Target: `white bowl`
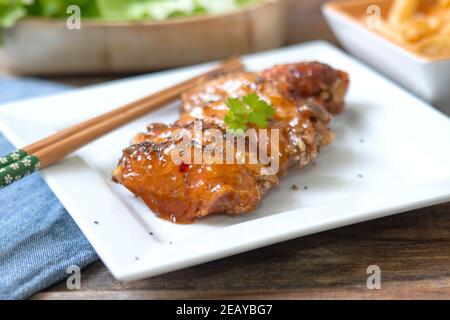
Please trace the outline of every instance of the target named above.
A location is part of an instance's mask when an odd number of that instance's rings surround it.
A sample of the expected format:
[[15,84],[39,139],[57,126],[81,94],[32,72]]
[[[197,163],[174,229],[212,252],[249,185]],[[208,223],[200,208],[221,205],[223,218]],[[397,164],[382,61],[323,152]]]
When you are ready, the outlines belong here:
[[325,18],[343,47],[352,54],[386,75],[414,93],[450,115],[450,59],[444,60],[429,60],[414,53],[371,30],[365,25],[363,19],[370,5],[379,5],[382,13],[386,14],[392,2],[391,0],[385,0],[365,1],[353,1],[341,3],[327,3],[322,8]]

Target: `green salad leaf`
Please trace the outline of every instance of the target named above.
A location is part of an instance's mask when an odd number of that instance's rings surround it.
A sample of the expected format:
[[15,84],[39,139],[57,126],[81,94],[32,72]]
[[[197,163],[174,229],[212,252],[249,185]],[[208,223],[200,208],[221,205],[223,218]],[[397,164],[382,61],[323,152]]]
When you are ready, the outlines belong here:
[[17,20],[25,16],[28,13],[24,7],[26,5],[26,1],[16,0],[0,0],[0,27],[4,27],[4,28],[12,26],[15,22]]
[[77,4],[80,8],[82,17],[86,17],[111,21],[130,21],[153,20],[163,20],[174,17],[185,16],[189,16],[208,13],[218,13],[227,12],[262,0],[0,0],[0,27],[6,28],[11,26],[19,19],[26,16],[64,18],[68,16],[67,11],[68,6]]
[[82,16],[85,17],[94,17],[98,16],[97,3],[93,0],[32,0],[32,3],[28,9],[29,14],[33,16],[53,17],[57,18],[59,17],[63,18],[68,16],[67,12],[67,8],[72,5],[76,5],[80,7]]

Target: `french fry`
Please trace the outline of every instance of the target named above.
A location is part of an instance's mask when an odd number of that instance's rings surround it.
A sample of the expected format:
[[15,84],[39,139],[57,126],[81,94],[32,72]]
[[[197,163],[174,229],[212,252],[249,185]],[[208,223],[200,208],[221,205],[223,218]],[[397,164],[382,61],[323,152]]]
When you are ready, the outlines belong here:
[[388,19],[389,23],[393,26],[398,26],[406,21],[413,16],[417,9],[419,4],[419,0],[395,0],[390,10]]
[[450,58],[450,0],[394,0],[387,19],[381,23],[381,27],[378,31],[392,40],[421,55],[431,58]]
[[450,54],[450,37],[448,36],[437,35],[426,39],[421,42],[416,48],[419,53],[425,55],[429,57],[436,58]]
[[401,26],[401,34],[404,39],[409,42],[415,42],[423,38],[431,35],[435,33],[439,28],[440,24],[440,20],[434,17],[424,17],[418,16],[420,17],[415,17],[405,22]]
[[442,35],[450,37],[450,20],[449,23],[446,24],[442,29],[441,33]]
[[450,8],[450,0],[440,0],[440,6],[444,8]]

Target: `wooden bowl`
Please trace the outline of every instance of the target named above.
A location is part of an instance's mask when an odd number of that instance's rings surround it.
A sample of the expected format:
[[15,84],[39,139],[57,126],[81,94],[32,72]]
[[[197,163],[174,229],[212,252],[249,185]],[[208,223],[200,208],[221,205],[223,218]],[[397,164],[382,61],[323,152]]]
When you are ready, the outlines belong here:
[[6,60],[6,67],[14,73],[40,75],[112,73],[131,73],[176,67],[229,57],[274,48],[283,44],[284,40],[283,22],[281,6],[279,0],[267,0],[265,1],[230,13],[181,18],[163,21],[129,22],[109,22],[90,20],[82,20],[80,30],[68,30],[65,20],[55,19],[30,18],[19,21],[14,27],[4,31],[4,52]]

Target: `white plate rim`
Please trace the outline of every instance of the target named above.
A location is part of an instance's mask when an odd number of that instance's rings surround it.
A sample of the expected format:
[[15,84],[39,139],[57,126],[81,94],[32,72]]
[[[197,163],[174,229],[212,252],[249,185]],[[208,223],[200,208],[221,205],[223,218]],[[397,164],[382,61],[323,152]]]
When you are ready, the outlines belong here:
[[[131,281],[176,270],[294,238],[347,225],[444,202],[450,201],[450,185],[448,180],[438,181],[428,184],[420,184],[399,190],[385,190],[376,194],[361,196],[357,201],[349,202],[344,199],[312,207],[308,207],[283,213],[286,219],[279,219],[274,215],[226,227],[212,234],[207,234],[189,239],[182,243],[170,244],[153,243],[159,249],[151,259],[140,256],[141,252],[132,250],[132,244],[141,241],[148,241],[138,221],[129,225],[101,223],[93,228],[93,222],[97,220],[106,221],[101,215],[95,213],[96,208],[90,208],[72,198],[66,195],[64,184],[74,178],[67,174],[67,182],[53,178],[62,170],[72,168],[75,174],[87,172],[86,177],[89,183],[100,185],[104,184],[104,180],[96,173],[89,169],[86,164],[77,157],[72,157],[43,171],[41,175],[69,212],[115,278],[125,281]],[[8,105],[0,107],[0,129],[15,145],[23,145],[20,134],[10,121],[12,116],[7,114]],[[303,221],[307,215],[314,217],[316,213],[331,208],[336,214],[332,220],[322,221],[311,219],[311,224],[298,227],[295,222],[301,212]],[[124,205],[121,200],[113,196],[109,204],[110,214],[120,216]],[[112,244],[106,244],[101,241],[105,235],[120,231],[121,237]],[[314,46],[323,46],[328,49],[339,50],[324,42],[316,41],[305,45]],[[114,245],[122,254],[111,255],[111,249]],[[91,218],[86,220],[85,209],[94,213]],[[256,227],[260,229],[259,235],[255,235],[251,232]],[[436,110],[435,117],[443,117]],[[381,199],[383,206],[378,205]],[[366,209],[372,206],[376,209]],[[14,103],[8,107],[14,107]]]

